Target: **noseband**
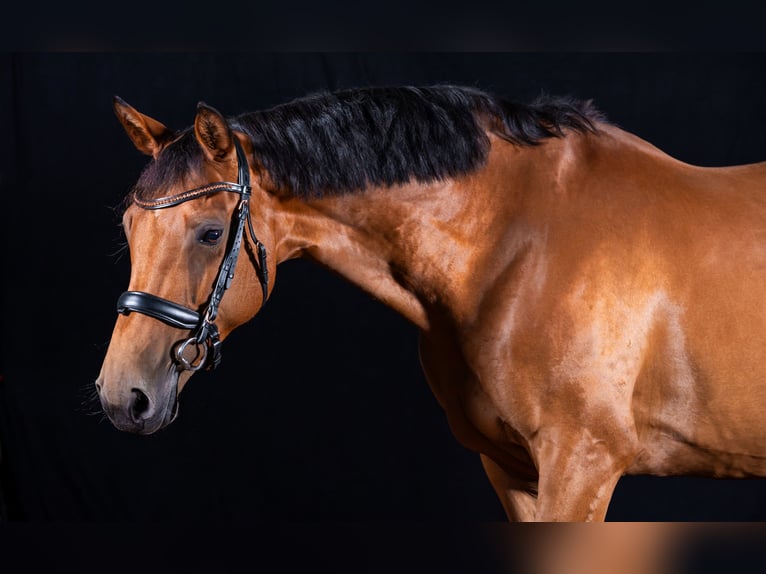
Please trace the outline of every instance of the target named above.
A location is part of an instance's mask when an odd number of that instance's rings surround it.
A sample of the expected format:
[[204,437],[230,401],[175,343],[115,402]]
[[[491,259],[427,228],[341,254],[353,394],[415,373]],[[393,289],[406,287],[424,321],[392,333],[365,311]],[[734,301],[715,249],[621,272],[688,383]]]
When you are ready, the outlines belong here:
[[[215,369],[221,362],[221,340],[215,321],[221,299],[232,281],[243,238],[245,222],[257,251],[259,267],[259,278],[261,283],[264,305],[268,295],[268,272],[265,247],[256,237],[252,226],[249,208],[249,200],[251,196],[250,177],[247,159],[238,140],[234,136],[238,165],[238,182],[215,182],[171,196],[150,200],[144,200],[134,197],[134,202],[143,209],[154,210],[172,207],[191,200],[220,192],[231,192],[240,194],[236,220],[232,222],[232,227],[236,226],[229,249],[222,262],[215,285],[208,302],[202,313],[143,291],[127,291],[121,294],[117,303],[117,312],[124,315],[136,312],[152,317],[179,329],[194,330],[194,334],[175,348],[174,357],[178,366],[185,370],[197,371],[204,366],[208,370]],[[190,345],[196,347],[196,357],[190,361],[183,354]]]

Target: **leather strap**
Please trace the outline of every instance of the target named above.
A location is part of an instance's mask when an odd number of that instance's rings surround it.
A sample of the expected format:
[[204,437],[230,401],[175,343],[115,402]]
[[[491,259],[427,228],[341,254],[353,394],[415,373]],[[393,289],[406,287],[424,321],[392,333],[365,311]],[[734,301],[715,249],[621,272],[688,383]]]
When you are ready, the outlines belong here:
[[134,311],[150,316],[176,328],[193,330],[200,324],[200,315],[191,309],[181,305],[145,292],[135,291],[126,291],[119,296],[117,303],[117,312],[126,315]]
[[151,210],[161,209],[175,206],[190,200],[196,199],[203,196],[223,192],[228,192],[241,193],[241,189],[238,184],[231,182],[215,182],[174,195],[148,200],[141,199],[134,196],[133,200],[140,208]]

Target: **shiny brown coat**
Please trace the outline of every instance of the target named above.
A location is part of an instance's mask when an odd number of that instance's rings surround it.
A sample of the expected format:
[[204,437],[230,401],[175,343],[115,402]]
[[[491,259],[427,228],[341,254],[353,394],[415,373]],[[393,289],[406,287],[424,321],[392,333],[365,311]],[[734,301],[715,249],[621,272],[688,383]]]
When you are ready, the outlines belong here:
[[[477,172],[434,185],[414,184],[305,201],[273,188],[266,172],[254,170],[252,208],[256,233],[268,249],[271,277],[276,277],[279,262],[304,256],[332,269],[397,311],[420,329],[422,367],[458,441],[479,454],[510,520],[603,520],[616,482],[623,474],[734,476],[766,476],[766,172],[766,163],[724,168],[704,168],[682,163],[628,132],[603,124],[596,133],[572,133],[526,148],[493,137],[488,163]],[[195,308],[206,299],[223,253],[195,248],[190,231],[204,221],[228,222],[237,198],[222,194],[157,212],[130,206],[124,216],[132,267],[129,290],[143,290]],[[136,387],[147,395],[152,413],[140,432],[153,432],[170,422],[176,398],[191,374],[174,370],[168,349],[180,338],[178,331],[150,318],[133,314],[119,317],[97,384],[104,408],[118,427],[135,431],[124,411]],[[222,116],[200,108],[194,129],[207,158],[201,177],[183,182],[186,188],[236,176],[233,136],[252,154],[246,136],[229,130]],[[224,336],[254,316],[262,305],[260,285],[251,259],[240,257],[234,283],[222,301],[219,323]],[[121,102],[115,110],[140,151],[157,156],[171,136],[163,125]]]

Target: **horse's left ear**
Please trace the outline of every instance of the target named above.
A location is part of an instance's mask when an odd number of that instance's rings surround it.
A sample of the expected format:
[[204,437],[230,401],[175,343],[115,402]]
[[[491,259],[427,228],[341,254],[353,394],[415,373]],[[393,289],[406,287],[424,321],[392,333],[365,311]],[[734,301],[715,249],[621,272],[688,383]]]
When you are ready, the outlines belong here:
[[199,102],[194,127],[196,137],[208,159],[215,161],[221,161],[232,158],[235,153],[233,135],[224,117],[220,112],[203,102]]

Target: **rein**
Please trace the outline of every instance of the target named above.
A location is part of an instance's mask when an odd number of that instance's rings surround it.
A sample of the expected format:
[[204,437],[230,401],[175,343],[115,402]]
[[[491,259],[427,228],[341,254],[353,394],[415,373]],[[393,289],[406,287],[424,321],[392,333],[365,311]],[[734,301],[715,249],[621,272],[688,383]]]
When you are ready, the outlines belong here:
[[[249,168],[246,156],[238,140],[234,136],[238,165],[238,182],[215,182],[171,196],[150,200],[134,198],[134,202],[143,209],[154,210],[167,208],[208,195],[223,192],[239,193],[240,199],[237,209],[236,226],[231,245],[221,264],[216,282],[205,309],[201,313],[182,305],[142,291],[127,291],[121,294],[117,303],[117,312],[124,315],[136,312],[152,317],[179,329],[195,330],[192,336],[177,346],[174,355],[177,364],[184,370],[196,371],[204,367],[208,370],[215,369],[221,362],[221,339],[215,322],[222,297],[231,284],[242,243],[246,222],[252,240],[256,247],[259,267],[259,279],[261,284],[264,305],[268,296],[268,281],[267,254],[265,247],[256,237],[252,225],[249,207],[251,192]],[[190,361],[183,356],[188,345],[195,345],[198,355]]]

